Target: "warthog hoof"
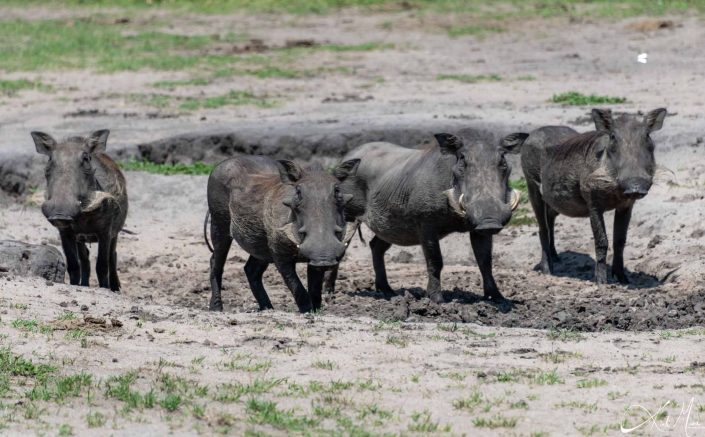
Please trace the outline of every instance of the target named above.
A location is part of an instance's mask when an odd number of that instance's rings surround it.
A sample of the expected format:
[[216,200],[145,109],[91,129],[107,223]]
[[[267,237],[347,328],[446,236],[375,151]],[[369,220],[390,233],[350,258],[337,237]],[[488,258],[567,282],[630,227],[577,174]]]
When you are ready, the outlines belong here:
[[304,314],[305,313],[310,313],[314,310],[313,305],[309,304],[305,305],[300,305],[299,308],[298,307],[300,313]]
[[376,284],[375,286],[376,290],[384,294],[385,299],[390,299],[395,296],[396,296],[396,294],[392,288],[387,284]]
[[608,282],[606,271],[599,271],[599,270],[595,272],[594,281],[595,283],[600,284],[607,284]]
[[621,272],[617,272],[613,270],[612,273],[619,283],[624,285],[628,285],[630,282],[627,276],[623,271]]
[[223,311],[223,305],[222,301],[213,301],[210,303],[209,310],[212,311]]
[[429,293],[429,299],[434,302],[438,304],[444,303],[446,302],[444,297],[441,291],[437,291],[435,292]]
[[551,274],[553,273],[551,268],[548,262],[544,261],[541,261],[534,266],[533,270],[544,274]]

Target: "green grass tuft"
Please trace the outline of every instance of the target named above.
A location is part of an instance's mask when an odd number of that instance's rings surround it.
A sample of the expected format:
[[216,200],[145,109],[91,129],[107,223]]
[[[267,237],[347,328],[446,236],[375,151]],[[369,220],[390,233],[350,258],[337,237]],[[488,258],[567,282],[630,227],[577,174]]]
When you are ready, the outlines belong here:
[[19,79],[17,80],[0,80],[0,96],[15,96],[20,91],[29,89],[33,89],[41,91],[51,91],[53,88],[38,81],[34,81],[25,79]]
[[465,36],[484,36],[488,34],[495,33],[500,33],[505,31],[505,29],[501,27],[497,26],[491,26],[478,25],[474,26],[452,26],[448,28],[447,32],[449,36],[455,38]]
[[436,76],[436,80],[452,80],[459,81],[465,83],[491,82],[502,81],[502,77],[498,74],[480,75],[456,74],[440,74]]
[[253,398],[248,401],[246,405],[246,411],[250,422],[258,424],[264,424],[269,425],[277,429],[285,431],[289,433],[304,433],[315,428],[319,425],[320,421],[316,419],[305,416],[296,415],[292,410],[280,410],[275,402]]
[[151,173],[166,175],[184,174],[189,175],[209,175],[212,171],[215,165],[201,162],[197,162],[190,164],[177,163],[175,164],[158,164],[147,161],[133,160],[128,161],[122,161],[117,164],[124,170],[129,171],[143,171]]
[[201,109],[214,109],[226,106],[232,106],[251,105],[263,108],[270,108],[275,106],[275,102],[269,99],[257,96],[247,91],[239,91],[233,90],[228,93],[223,95],[203,98],[188,97],[180,104],[180,108],[184,110],[191,111]]
[[602,96],[593,94],[589,95],[585,95],[578,92],[573,91],[560,94],[553,95],[551,99],[552,103],[558,103],[577,106],[608,104],[617,104],[624,103],[628,100],[623,97]]
[[517,423],[517,418],[509,418],[498,414],[490,418],[475,418],[472,422],[475,427],[482,428],[496,429],[497,428],[515,428]]
[[594,378],[592,379],[585,379],[578,381],[577,386],[579,388],[591,388],[600,387],[608,384],[606,380]]

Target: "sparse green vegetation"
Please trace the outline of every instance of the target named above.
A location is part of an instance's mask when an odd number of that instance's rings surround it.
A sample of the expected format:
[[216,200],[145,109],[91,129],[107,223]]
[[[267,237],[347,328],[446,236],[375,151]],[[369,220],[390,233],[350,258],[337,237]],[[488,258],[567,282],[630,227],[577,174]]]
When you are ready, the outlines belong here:
[[579,92],[573,91],[555,95],[552,96],[551,101],[555,103],[578,106],[590,105],[615,104],[625,103],[627,99],[623,97],[604,96],[592,94],[588,95],[585,95]]
[[411,414],[412,422],[408,427],[408,430],[413,432],[428,433],[433,433],[441,431],[447,432],[451,431],[448,425],[442,427],[439,423],[440,422],[432,420],[430,412],[426,411],[422,412],[415,412]]
[[237,355],[229,361],[222,363],[222,367],[227,370],[234,371],[256,372],[265,371],[271,368],[272,364],[271,360],[264,360],[258,361],[246,356]]
[[608,399],[610,400],[614,400],[619,399],[625,397],[630,393],[627,392],[613,391],[609,391],[611,392],[608,392]]
[[447,29],[448,35],[453,38],[465,36],[479,36],[481,37],[493,33],[500,33],[505,31],[505,29],[501,27],[497,26],[479,25],[472,25],[470,26],[452,26]]
[[16,80],[0,80],[0,96],[12,96],[16,95],[20,91],[30,89],[35,89],[41,91],[49,91],[52,89],[50,86],[46,85],[39,81],[36,81],[24,79],[20,79]]
[[320,369],[328,370],[332,370],[338,366],[330,360],[318,360],[314,362],[313,361],[312,367]]
[[87,424],[89,428],[93,428],[102,427],[106,423],[106,419],[104,415],[100,412],[90,412],[86,417]]
[[67,424],[61,424],[58,429],[58,435],[63,437],[66,436],[72,436],[73,434],[73,430],[71,426]]
[[516,427],[517,419],[512,417],[513,418],[506,417],[498,414],[489,418],[475,418],[472,422],[475,427],[482,428],[496,429],[497,428],[512,428]]
[[210,84],[211,80],[203,78],[193,78],[195,79],[179,80],[175,80],[171,81],[169,80],[159,81],[152,84],[152,86],[159,88],[174,88],[184,86],[204,86]]
[[248,91],[239,91],[233,90],[225,94],[219,96],[207,97],[203,98],[187,97],[181,102],[180,107],[182,110],[192,111],[200,109],[214,109],[226,106],[233,106],[250,105],[265,108],[269,108],[274,106],[275,102],[267,98],[262,97],[258,97]]
[[177,410],[181,404],[182,400],[180,396],[175,394],[168,394],[160,401],[160,405],[169,412],[173,412]]
[[[705,7],[699,0],[644,2],[636,0],[598,1],[587,3],[581,0],[555,0],[543,1],[535,0],[519,1],[507,0],[500,2],[493,8],[482,8],[486,3],[481,0],[417,0],[412,3],[402,5],[393,0],[210,0],[206,2],[190,0],[163,0],[158,2],[150,0],[92,0],[90,6],[109,6],[116,8],[156,9],[219,14],[236,11],[249,12],[267,12],[301,14],[320,14],[331,13],[344,8],[355,7],[370,10],[397,8],[401,10],[409,8],[422,11],[434,12],[470,13],[480,18],[491,18],[496,19],[528,16],[529,15],[546,17],[559,16],[575,16],[624,17],[638,14],[658,15],[696,10],[702,11]],[[86,0],[56,0],[48,3],[68,7],[87,6]],[[47,4],[49,0],[7,0],[11,4]]]
[[207,175],[211,173],[215,165],[201,162],[197,162],[190,164],[177,163],[173,164],[158,164],[147,161],[132,160],[128,161],[122,161],[118,163],[123,170],[130,171],[142,171],[159,174],[168,175],[182,174],[191,175]]
[[575,400],[573,401],[564,401],[556,405],[557,408],[561,408],[578,409],[587,412],[591,413],[597,411],[598,406],[596,402],[592,403],[588,403],[584,401],[579,401]]
[[400,336],[390,335],[386,337],[386,343],[392,345],[402,348],[403,348],[407,347],[408,343],[408,341],[404,338]]
[[475,390],[471,394],[468,398],[457,399],[453,401],[453,408],[460,410],[466,410],[472,413],[478,406],[482,404],[484,400],[483,395],[479,391]]
[[277,429],[284,430],[290,433],[301,432],[314,428],[320,423],[318,419],[297,415],[291,410],[280,410],[275,402],[253,398],[248,401],[246,405],[246,409],[249,421],[258,424],[267,424]]
[[584,338],[583,334],[577,331],[570,329],[560,328],[562,329],[552,329],[548,331],[547,336],[550,340],[556,341],[569,342],[577,342],[583,340]]
[[579,388],[593,388],[602,386],[607,385],[607,381],[600,379],[595,378],[593,379],[585,379],[578,381],[577,386]]
[[502,81],[502,77],[496,74],[480,75],[458,74],[441,74],[436,76],[436,80],[453,80],[465,83],[489,82],[493,82]]

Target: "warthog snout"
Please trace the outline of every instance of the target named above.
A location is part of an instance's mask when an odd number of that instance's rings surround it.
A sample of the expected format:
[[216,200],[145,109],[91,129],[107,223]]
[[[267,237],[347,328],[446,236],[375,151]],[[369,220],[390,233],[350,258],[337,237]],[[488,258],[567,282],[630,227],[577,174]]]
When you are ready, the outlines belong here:
[[511,218],[511,206],[508,204],[501,204],[498,202],[477,202],[470,204],[461,201],[461,208],[466,212],[466,219],[472,231],[487,234],[497,234],[508,223]]
[[626,179],[620,183],[620,188],[622,189],[624,196],[634,199],[640,199],[644,197],[648,192],[651,186],[651,181],[645,178],[630,178]]
[[339,263],[345,252],[346,246],[337,240],[328,242],[324,245],[320,244],[306,244],[310,242],[305,240],[299,249],[299,253],[304,257],[308,259],[308,264],[317,267],[331,267]]
[[58,228],[64,228],[69,226],[73,223],[75,219],[80,213],[80,209],[77,204],[76,208],[67,207],[63,207],[51,201],[47,201],[42,206],[42,211],[45,216],[52,225]]

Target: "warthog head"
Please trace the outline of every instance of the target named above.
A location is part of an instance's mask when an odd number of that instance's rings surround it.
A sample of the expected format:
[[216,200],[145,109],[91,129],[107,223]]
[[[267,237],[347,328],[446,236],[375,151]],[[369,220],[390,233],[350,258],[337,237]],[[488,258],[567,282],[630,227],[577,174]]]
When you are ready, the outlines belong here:
[[282,182],[293,187],[291,196],[284,199],[283,203],[291,209],[291,222],[285,226],[286,235],[297,244],[301,256],[307,259],[309,264],[316,267],[329,267],[338,263],[344,254],[347,244],[355,229],[354,225],[346,224],[344,214],[344,206],[353,196],[342,192],[340,184],[348,178],[354,176],[360,163],[359,158],[340,163],[333,171],[333,175],[328,174],[320,165],[315,164],[304,170],[292,161],[278,160]]
[[649,133],[661,129],[667,110],[663,108],[658,108],[648,113],[642,119],[629,115],[622,115],[614,119],[610,110],[598,109],[592,109],[592,116],[597,130],[609,133],[596,143],[595,154],[607,174],[614,180],[624,196],[629,198],[638,199],[644,197],[648,192],[652,184],[656,167],[654,155],[654,145]]
[[505,157],[505,153],[515,153],[527,134],[512,134],[525,137],[517,138],[509,136],[498,146],[490,144],[467,131],[461,131],[458,135],[446,134],[435,135],[437,141],[443,154],[453,155],[456,159],[452,169],[453,175],[452,182],[453,188],[446,192],[450,204],[456,211],[464,216],[470,229],[474,232],[494,234],[500,231],[510,220],[518,199],[517,195],[509,186],[510,166]]
[[45,193],[45,201],[42,205],[42,211],[51,224],[58,228],[69,227],[81,213],[91,209],[96,202],[100,203],[108,194],[100,191],[94,174],[95,170],[92,161],[95,153],[105,152],[109,130],[99,130],[86,137],[72,137],[62,142],[58,142],[49,135],[41,132],[31,132],[38,153],[47,155],[49,159],[45,171],[47,183],[47,189]]

